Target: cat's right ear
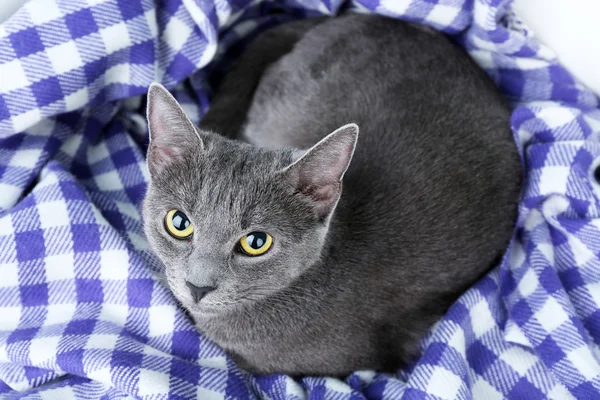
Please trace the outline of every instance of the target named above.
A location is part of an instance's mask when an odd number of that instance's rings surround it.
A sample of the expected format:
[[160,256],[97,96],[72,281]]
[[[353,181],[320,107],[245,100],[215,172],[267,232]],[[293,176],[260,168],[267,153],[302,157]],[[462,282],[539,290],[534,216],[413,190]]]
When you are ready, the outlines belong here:
[[188,152],[184,151],[192,146],[195,151],[201,151],[204,146],[198,132],[177,101],[163,86],[157,83],[152,83],[148,91],[147,114],[150,138],[147,159],[148,167],[151,174],[156,174],[168,166],[181,161]]
[[341,181],[352,159],[358,137],[359,129],[355,123],[343,126],[327,136],[307,151],[297,160],[282,171],[288,180],[295,188],[296,192],[301,193],[312,200],[315,213],[320,218],[324,219],[328,217],[335,207],[341,194],[342,185]]

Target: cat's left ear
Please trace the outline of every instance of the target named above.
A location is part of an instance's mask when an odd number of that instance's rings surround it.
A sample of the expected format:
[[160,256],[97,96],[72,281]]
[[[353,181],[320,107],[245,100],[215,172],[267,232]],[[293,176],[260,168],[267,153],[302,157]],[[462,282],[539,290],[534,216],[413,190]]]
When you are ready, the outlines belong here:
[[195,127],[174,97],[161,85],[157,83],[152,83],[148,92],[147,116],[150,136],[148,152],[148,166],[151,174],[157,174],[166,167],[182,160],[185,154],[190,154],[190,147],[197,152],[203,150],[204,145]]
[[337,204],[342,190],[342,179],[352,159],[358,138],[359,129],[356,124],[349,124],[341,127],[327,136],[307,151],[295,162],[283,171],[297,191],[312,200],[316,214],[321,218],[327,218]]

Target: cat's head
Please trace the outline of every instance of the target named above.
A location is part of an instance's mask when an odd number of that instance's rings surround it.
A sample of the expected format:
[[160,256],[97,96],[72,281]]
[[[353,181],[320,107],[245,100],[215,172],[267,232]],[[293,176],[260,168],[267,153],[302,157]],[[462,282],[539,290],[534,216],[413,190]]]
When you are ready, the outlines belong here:
[[357,139],[358,127],[352,123],[336,130],[309,150],[284,149],[280,150],[261,149],[238,141],[232,141],[194,127],[174,98],[161,85],[153,84],[148,93],[148,117],[150,136],[148,163],[151,179],[143,207],[145,232],[153,249],[165,266],[167,280],[175,296],[197,316],[226,312],[255,302],[284,288],[319,260],[332,216],[341,193],[341,180],[351,160]]

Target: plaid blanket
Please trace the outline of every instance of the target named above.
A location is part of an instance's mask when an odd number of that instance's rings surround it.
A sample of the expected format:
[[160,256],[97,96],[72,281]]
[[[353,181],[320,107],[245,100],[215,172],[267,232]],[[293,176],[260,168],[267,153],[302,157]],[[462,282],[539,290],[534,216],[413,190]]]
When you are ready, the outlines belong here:
[[[251,1],[236,0],[31,0],[0,28],[0,398],[57,399],[80,398],[93,399],[141,398],[148,399],[234,398],[425,399],[557,399],[600,398],[600,101],[578,83],[511,13],[508,0],[356,0],[352,5],[336,0]],[[424,23],[453,35],[496,82],[515,107],[511,125],[527,171],[516,233],[501,264],[461,297],[422,341],[422,356],[413,365],[392,375],[360,370],[343,380],[322,377],[252,376],[238,369],[221,350],[201,336],[154,273],[161,267],[150,251],[142,232],[139,208],[148,179],[144,161],[147,128],[144,116],[144,94],[152,81],[159,81],[171,89],[196,123],[209,105],[212,86],[243,43],[262,28],[282,21],[320,13],[335,14],[348,7]],[[286,9],[286,16],[273,11],[273,7]]]

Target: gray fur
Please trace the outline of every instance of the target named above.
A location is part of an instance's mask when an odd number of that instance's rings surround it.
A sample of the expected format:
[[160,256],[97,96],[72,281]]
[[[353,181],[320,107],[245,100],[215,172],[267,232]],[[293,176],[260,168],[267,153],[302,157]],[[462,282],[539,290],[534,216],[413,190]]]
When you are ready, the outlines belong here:
[[[152,179],[144,205],[145,230],[153,248],[163,262],[171,290],[193,316],[198,328],[249,371],[263,373],[342,375],[358,369],[394,370],[415,355],[419,338],[442,315],[456,298],[494,265],[502,255],[511,236],[516,215],[521,170],[518,154],[509,129],[509,110],[491,82],[463,51],[441,34],[378,16],[350,15],[337,18],[280,26],[256,39],[229,74],[199,129],[185,129],[189,124],[173,98],[156,84],[149,91],[150,148],[149,161]],[[252,258],[236,252],[236,243],[243,235],[258,229],[274,236],[274,247],[263,256]],[[163,220],[167,211],[174,208],[184,211],[194,224],[194,235],[188,240],[176,240],[166,233]],[[218,287],[195,305],[185,281],[201,286],[214,285]],[[342,131],[315,144],[342,125]],[[243,140],[230,140],[215,133],[223,133]],[[356,128],[348,123],[357,123],[361,131],[356,142]],[[187,140],[181,140],[181,131],[187,131]]]

